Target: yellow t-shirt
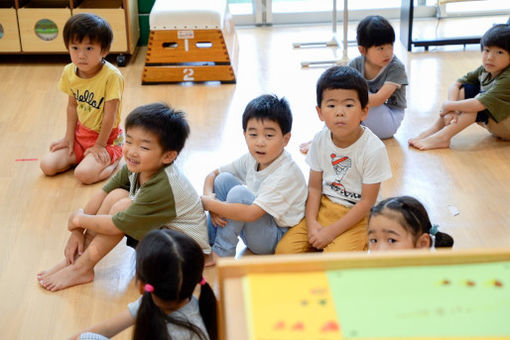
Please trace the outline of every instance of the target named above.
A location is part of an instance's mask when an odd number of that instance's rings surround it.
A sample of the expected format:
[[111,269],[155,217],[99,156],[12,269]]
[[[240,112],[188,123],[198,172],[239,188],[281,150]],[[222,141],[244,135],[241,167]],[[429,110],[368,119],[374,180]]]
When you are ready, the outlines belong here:
[[90,129],[99,133],[101,128],[103,117],[105,102],[110,100],[119,99],[119,104],[116,113],[113,128],[119,125],[121,117],[121,109],[122,95],[124,88],[124,82],[123,77],[119,70],[109,62],[104,61],[103,67],[94,77],[86,79],[78,77],[76,73],[76,66],[72,63],[66,65],[58,85],[59,89],[76,99],[78,119],[82,125]]

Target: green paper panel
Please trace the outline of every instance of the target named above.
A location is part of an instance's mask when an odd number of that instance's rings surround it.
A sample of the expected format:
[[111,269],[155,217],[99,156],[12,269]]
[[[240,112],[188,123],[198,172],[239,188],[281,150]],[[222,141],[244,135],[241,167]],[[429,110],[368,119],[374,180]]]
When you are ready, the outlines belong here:
[[372,338],[439,337],[488,336],[510,336],[510,262],[458,265],[426,266],[340,270],[327,272],[338,318],[340,322],[344,339]]

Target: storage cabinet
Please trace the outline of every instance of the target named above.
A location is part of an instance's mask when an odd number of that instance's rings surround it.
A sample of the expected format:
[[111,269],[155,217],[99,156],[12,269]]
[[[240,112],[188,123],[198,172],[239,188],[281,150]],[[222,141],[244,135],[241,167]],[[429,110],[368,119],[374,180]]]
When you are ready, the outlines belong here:
[[2,25],[3,33],[0,29],[0,53],[9,53],[13,52],[24,53],[67,53],[62,35],[62,31],[66,21],[74,14],[86,12],[97,14],[108,21],[113,31],[113,40],[110,53],[121,54],[117,59],[119,64],[125,63],[124,54],[133,54],[135,50],[140,34],[139,30],[137,0],[17,0],[8,2],[0,0],[0,25]]
[[16,10],[14,6],[14,0],[9,2],[0,2],[0,52],[20,52],[21,50],[19,34],[17,16]]

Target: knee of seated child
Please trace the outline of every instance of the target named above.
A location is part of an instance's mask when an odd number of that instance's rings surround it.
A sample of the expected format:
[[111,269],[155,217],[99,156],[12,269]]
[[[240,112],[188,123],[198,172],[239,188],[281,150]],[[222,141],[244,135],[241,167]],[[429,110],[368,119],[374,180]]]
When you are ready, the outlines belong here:
[[226,201],[229,203],[234,203],[251,204],[253,201],[253,195],[249,189],[242,185],[236,185],[228,192]]
[[111,208],[109,214],[112,215],[113,215],[121,211],[125,211],[132,203],[131,199],[128,197],[124,197],[126,198],[123,198],[114,203]]

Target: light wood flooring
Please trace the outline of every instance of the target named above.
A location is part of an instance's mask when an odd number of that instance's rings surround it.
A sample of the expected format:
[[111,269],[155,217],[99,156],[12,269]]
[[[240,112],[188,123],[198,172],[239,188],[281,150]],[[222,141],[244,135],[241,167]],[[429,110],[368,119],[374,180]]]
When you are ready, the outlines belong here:
[[[67,238],[66,221],[71,212],[83,206],[89,198],[102,184],[81,186],[70,172],[50,178],[42,175],[37,161],[15,161],[19,159],[41,158],[46,152],[50,142],[64,135],[66,96],[57,90],[57,82],[68,58],[64,56],[28,56],[24,57],[0,56],[0,225],[2,237],[0,252],[0,339],[65,339],[79,330],[125,309],[127,303],[139,297],[133,286],[134,252],[122,243],[97,266],[95,282],[55,293],[50,293],[39,287],[35,274],[62,259],[64,245]],[[428,208],[432,221],[455,238],[455,248],[505,247],[510,245],[510,210],[507,205],[510,198],[510,143],[497,140],[481,127],[473,125],[453,139],[451,149],[421,152],[408,147],[407,142],[436,119],[441,102],[446,98],[448,86],[461,75],[479,65],[481,61],[479,46],[432,48],[430,52],[417,51],[408,54],[396,41],[395,54],[406,64],[410,85],[408,89],[408,107],[403,124],[394,138],[385,141],[392,165],[393,177],[383,184],[383,196],[408,194],[418,197]],[[327,48],[293,49],[292,42],[326,40],[330,38],[330,26],[238,28],[240,59],[237,84],[154,85],[140,86],[145,49],[141,48],[126,68],[121,68],[126,84],[123,103],[123,117],[138,105],[163,100],[186,112],[193,132],[177,162],[200,193],[206,173],[246,152],[241,126],[241,115],[246,104],[253,98],[264,93],[275,93],[288,99],[295,115],[291,141],[287,147],[307,177],[308,169],[298,149],[299,144],[310,139],[322,126],[315,112],[315,82],[325,68],[321,67],[302,69],[299,61],[341,58],[342,51]],[[208,279],[215,283],[215,274],[213,269],[206,272]],[[350,47],[349,58],[358,56],[357,48]],[[127,330],[116,339],[129,339],[131,332]],[[355,25],[351,25],[350,37],[355,31]]]

